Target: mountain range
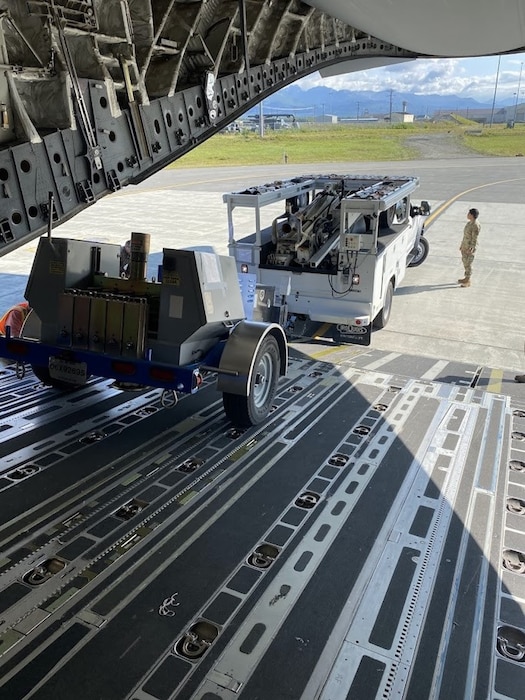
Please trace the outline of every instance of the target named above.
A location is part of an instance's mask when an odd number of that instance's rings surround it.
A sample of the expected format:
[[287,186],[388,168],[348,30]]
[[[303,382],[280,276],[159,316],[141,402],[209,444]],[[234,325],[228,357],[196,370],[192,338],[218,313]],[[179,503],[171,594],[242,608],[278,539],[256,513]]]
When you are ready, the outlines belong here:
[[[492,102],[480,102],[472,98],[451,95],[402,93],[388,90],[378,91],[361,91],[341,90],[320,86],[304,90],[296,85],[289,85],[265,100],[263,107],[265,115],[273,113],[282,114],[288,112],[298,118],[308,118],[332,115],[341,118],[355,119],[370,116],[381,116],[388,115],[390,111],[395,112],[405,111],[420,117],[431,116],[437,112],[449,112],[492,108]],[[512,99],[498,101],[497,108],[512,106]],[[253,114],[258,113],[259,107],[249,112]]]

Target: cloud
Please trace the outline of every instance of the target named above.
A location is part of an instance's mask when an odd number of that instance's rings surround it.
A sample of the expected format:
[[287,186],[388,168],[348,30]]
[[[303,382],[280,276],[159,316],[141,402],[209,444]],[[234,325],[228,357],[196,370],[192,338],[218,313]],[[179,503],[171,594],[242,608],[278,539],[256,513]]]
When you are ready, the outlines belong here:
[[[426,94],[459,95],[482,101],[492,100],[498,68],[498,56],[464,59],[421,59],[323,79],[316,73],[299,81],[298,86],[307,89],[320,85],[338,90],[374,91],[391,90],[398,92],[409,92],[422,95]],[[525,59],[525,54],[501,57],[497,94],[497,102],[511,98],[516,94],[520,75]],[[525,71],[523,71],[520,91],[525,100]]]

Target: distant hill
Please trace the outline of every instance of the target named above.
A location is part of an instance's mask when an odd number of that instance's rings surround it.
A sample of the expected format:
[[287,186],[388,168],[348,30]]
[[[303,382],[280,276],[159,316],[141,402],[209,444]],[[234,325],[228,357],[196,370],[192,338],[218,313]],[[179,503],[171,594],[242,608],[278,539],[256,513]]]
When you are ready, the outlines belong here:
[[[403,93],[387,90],[377,92],[365,91],[337,90],[322,86],[304,90],[296,85],[289,85],[264,101],[264,113],[276,112],[281,113],[287,112],[295,114],[296,118],[320,117],[322,115],[333,115],[339,118],[353,118],[371,116],[383,116],[389,114],[392,100],[392,112],[402,112],[406,106],[406,111],[417,116],[430,116],[439,111],[455,111],[473,109],[490,109],[493,104],[464,97],[434,94],[426,95],[418,95],[411,93]],[[250,110],[251,114],[258,113],[258,109]]]

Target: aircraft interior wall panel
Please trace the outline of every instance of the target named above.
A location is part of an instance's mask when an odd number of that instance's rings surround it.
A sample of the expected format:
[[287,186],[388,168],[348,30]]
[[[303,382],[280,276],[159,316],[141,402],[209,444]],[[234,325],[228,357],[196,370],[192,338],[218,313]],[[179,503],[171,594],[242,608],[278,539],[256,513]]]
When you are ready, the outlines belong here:
[[[68,156],[62,136],[63,132],[55,132],[44,136],[44,142],[56,189],[59,207],[65,215],[75,210],[78,205],[75,183],[72,174],[69,162]],[[41,225],[45,225],[45,221],[41,220]]]
[[208,120],[203,93],[201,89],[190,88],[183,91],[184,101],[186,109],[186,117],[190,130],[191,138],[196,139],[205,134],[208,129]]
[[176,103],[175,96],[160,98],[158,102],[160,106],[165,135],[166,137],[167,149],[169,153],[175,153],[179,147],[178,141],[176,135],[177,111],[175,107]]
[[220,95],[219,108],[219,115],[221,119],[236,113],[238,110],[238,99],[235,75],[230,75],[219,78],[217,94]]
[[150,156],[153,161],[162,160],[170,155],[169,141],[166,129],[162,107],[161,98],[151,101],[149,105],[141,106],[140,110],[142,117],[148,141],[149,152]]
[[106,87],[104,83],[91,81],[89,87],[89,93],[94,122],[96,139],[101,149],[101,157],[107,176],[103,178],[95,171],[90,177],[94,193],[98,196],[107,190],[119,189],[116,182],[108,173],[112,173],[121,181],[125,181],[133,172],[133,167],[137,162],[137,151],[125,112],[116,117],[112,115]]
[[[16,170],[21,199],[16,208],[12,210],[10,219],[16,236],[16,230],[19,225],[23,236],[23,230],[25,226],[31,231],[35,231],[47,224],[48,214],[49,193],[52,192],[56,201],[57,195],[53,176],[43,142],[33,144],[25,143],[14,147],[11,151]],[[63,215],[59,206],[54,215]]]
[[11,149],[0,152],[0,249],[5,245],[16,240],[24,234],[27,230],[25,226],[17,229],[17,225],[13,219],[13,212],[22,212],[24,209],[22,194],[17,177],[15,165],[13,161]]
[[176,140],[177,146],[184,146],[188,144],[191,136],[191,130],[187,113],[185,95],[182,93],[176,93],[170,100],[170,104],[172,105],[173,117],[173,123],[172,127]]

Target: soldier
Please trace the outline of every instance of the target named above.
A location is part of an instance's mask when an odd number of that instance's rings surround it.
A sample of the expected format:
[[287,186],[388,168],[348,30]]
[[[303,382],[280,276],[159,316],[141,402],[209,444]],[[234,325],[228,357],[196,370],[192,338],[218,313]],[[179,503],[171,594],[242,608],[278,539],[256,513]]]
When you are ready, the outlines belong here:
[[0,319],[0,335],[6,336],[6,327],[10,326],[10,332],[12,337],[19,337],[20,335],[23,324],[30,310],[29,304],[26,302],[22,302],[11,307],[4,313]]
[[477,244],[478,237],[481,227],[478,221],[479,211],[475,208],[471,208],[468,212],[467,217],[468,221],[464,228],[463,237],[459,250],[460,250],[465,271],[464,278],[457,280],[461,287],[469,287],[472,269],[472,265]]

